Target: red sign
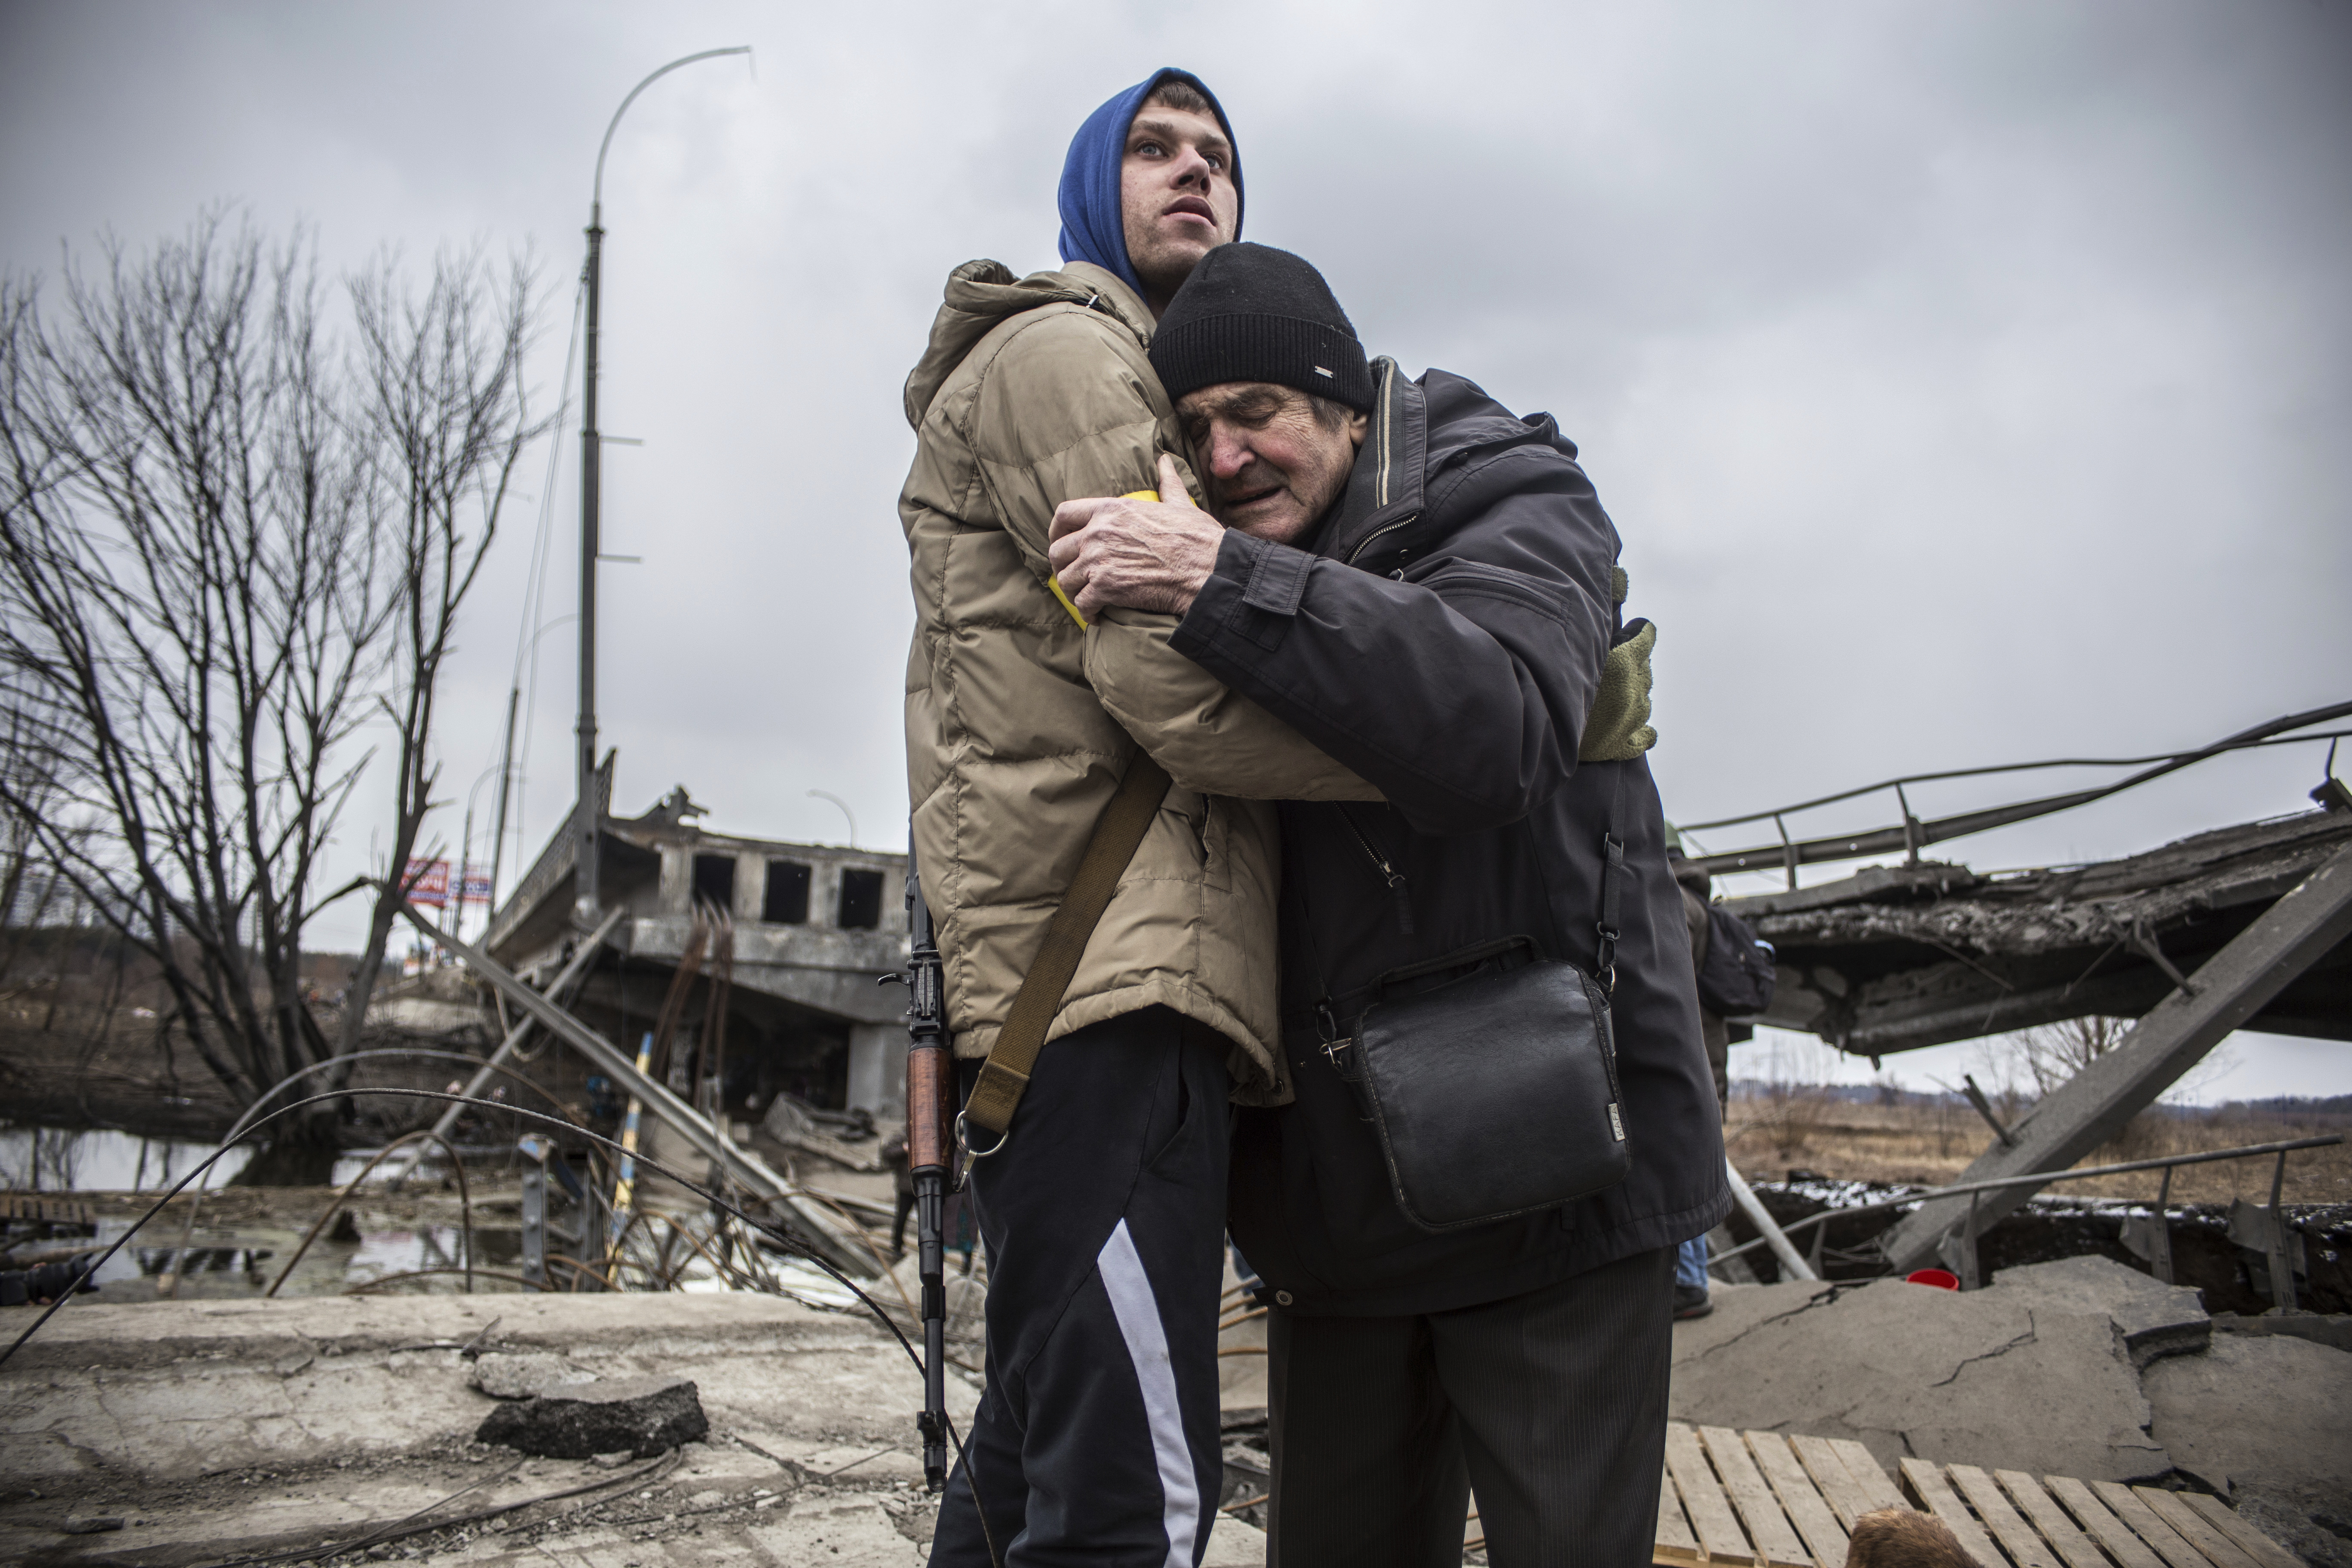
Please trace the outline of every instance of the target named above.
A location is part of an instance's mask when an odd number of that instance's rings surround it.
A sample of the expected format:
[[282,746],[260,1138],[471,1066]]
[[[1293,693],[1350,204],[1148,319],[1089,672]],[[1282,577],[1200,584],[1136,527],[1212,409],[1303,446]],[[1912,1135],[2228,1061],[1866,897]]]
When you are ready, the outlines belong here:
[[437,908],[445,906],[448,899],[449,866],[446,860],[420,861],[413,859],[408,862],[404,878],[408,884],[408,900],[415,904]]
[[468,865],[465,868],[461,877],[462,899],[465,902],[488,904],[491,900],[491,889],[489,874],[487,870]]

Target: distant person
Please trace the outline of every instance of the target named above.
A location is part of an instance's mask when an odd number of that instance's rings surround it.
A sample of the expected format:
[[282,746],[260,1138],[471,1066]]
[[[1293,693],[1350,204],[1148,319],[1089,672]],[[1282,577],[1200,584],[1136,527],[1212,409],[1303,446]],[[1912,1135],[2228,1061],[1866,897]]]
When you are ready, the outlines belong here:
[[879,1162],[893,1174],[895,1210],[891,1238],[893,1259],[904,1257],[904,1231],[916,1201],[910,1168],[906,1131],[902,1128],[894,1131],[886,1137],[878,1152]]
[[[1694,974],[1706,964],[1710,939],[1711,874],[1685,856],[1678,832],[1667,824],[1668,865],[1680,889],[1690,942]],[[1708,1268],[1708,1242],[1704,1235],[1683,1243],[1677,1255],[1673,1317],[1678,1321],[1704,1317],[1712,1310]],[[1729,1026],[1724,1017],[1708,1008],[1703,996],[1699,1001],[1701,1033],[1715,1087],[1719,1120],[1727,1120]]]

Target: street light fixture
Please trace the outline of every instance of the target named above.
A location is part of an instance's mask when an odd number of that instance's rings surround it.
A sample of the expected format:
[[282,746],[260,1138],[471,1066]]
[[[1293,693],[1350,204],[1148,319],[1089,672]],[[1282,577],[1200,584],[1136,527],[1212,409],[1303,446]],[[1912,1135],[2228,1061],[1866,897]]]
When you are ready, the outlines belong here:
[[846,802],[838,796],[822,790],[811,789],[805,793],[811,797],[827,800],[843,811],[849,828],[849,847],[855,848],[857,841],[857,831],[854,815]]

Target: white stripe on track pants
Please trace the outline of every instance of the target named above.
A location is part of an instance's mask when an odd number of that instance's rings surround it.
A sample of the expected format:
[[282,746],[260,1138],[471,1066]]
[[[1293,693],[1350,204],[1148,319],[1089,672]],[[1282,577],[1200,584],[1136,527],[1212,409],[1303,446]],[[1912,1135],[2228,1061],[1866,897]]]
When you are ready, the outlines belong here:
[[929,1563],[940,1568],[1045,1568],[1075,1563],[1193,1568],[1204,1550],[1222,1479],[1215,1347],[1216,1307],[1223,1270],[1228,1127],[1225,1042],[1167,1009],[1151,1008],[1092,1026],[1051,1043],[1042,1054],[1003,1152],[977,1163],[972,1188],[991,1268],[987,1313],[989,1384],[944,1499]]

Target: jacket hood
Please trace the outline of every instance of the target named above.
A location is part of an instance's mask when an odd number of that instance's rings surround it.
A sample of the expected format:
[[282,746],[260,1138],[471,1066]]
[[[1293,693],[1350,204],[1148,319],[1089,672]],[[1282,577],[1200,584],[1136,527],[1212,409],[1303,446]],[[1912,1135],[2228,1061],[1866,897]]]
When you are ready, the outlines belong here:
[[940,388],[986,334],[1012,316],[1055,303],[1075,303],[1105,312],[1134,331],[1139,344],[1149,345],[1153,320],[1134,289],[1104,268],[1083,261],[1018,279],[1001,262],[983,258],[966,262],[950,273],[925,352],[908,376],[904,391],[904,409],[910,426],[918,427]]
[[1240,238],[1244,194],[1237,138],[1214,93],[1192,73],[1164,67],[1147,79],[1118,94],[1098,107],[1083,123],[1069,145],[1057,192],[1057,212],[1062,224],[1058,249],[1064,262],[1087,261],[1107,269],[1139,293],[1141,287],[1128,256],[1124,225],[1122,178],[1125,140],[1135,117],[1152,91],[1170,79],[1188,84],[1206,98],[1234,152],[1233,173],[1236,204],[1234,238]]

